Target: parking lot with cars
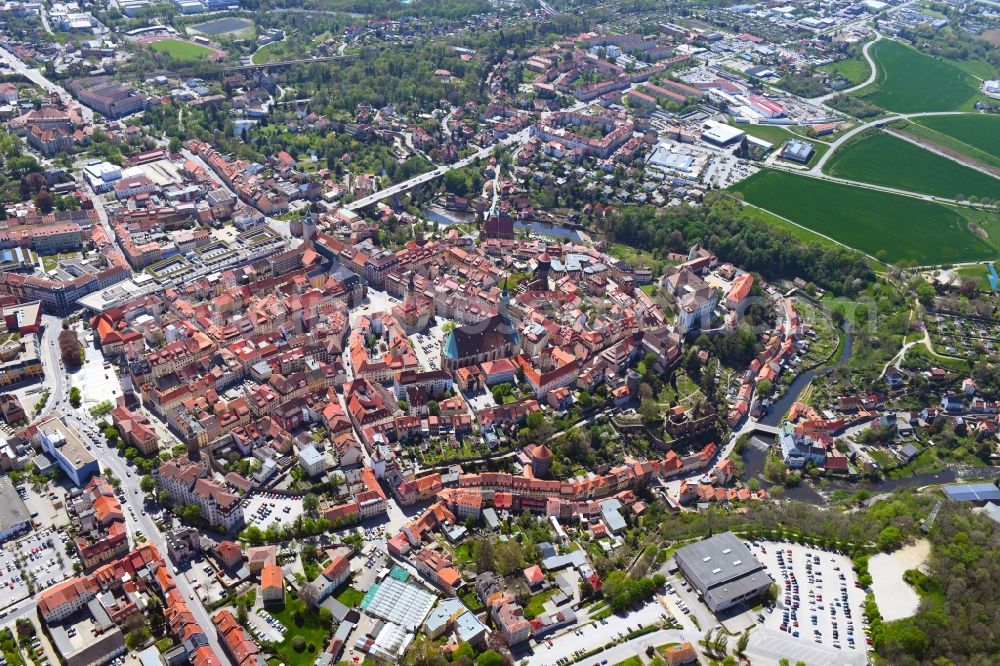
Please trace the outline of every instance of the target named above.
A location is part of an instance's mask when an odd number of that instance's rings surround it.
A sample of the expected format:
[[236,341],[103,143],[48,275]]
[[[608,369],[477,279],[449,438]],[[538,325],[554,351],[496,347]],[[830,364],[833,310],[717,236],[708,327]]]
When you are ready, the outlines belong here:
[[29,581],[33,581],[36,592],[45,589],[74,575],[74,564],[78,561],[74,555],[67,554],[66,547],[69,539],[64,532],[49,528],[36,532],[32,532],[19,539],[8,541],[0,554],[0,607],[5,607],[30,596]]
[[286,497],[272,493],[261,493],[243,501],[243,508],[246,525],[255,525],[263,530],[271,526],[280,524],[289,525],[294,522],[297,517],[303,513],[302,502],[301,498]]
[[869,647],[863,610],[865,593],[859,586],[850,561],[846,556],[792,543],[759,542],[751,544],[751,551],[764,564],[779,587],[778,600],[772,613],[761,612],[756,615],[757,622],[768,629],[776,630],[794,638],[843,651],[863,654]]
[[446,334],[443,328],[448,320],[438,317],[432,321],[429,331],[410,336],[411,343],[422,366],[429,370],[440,369],[440,352],[443,341]]
[[262,608],[258,608],[254,613],[250,614],[248,618],[251,626],[251,632],[259,640],[271,641],[277,643],[283,641],[287,628],[267,611]]

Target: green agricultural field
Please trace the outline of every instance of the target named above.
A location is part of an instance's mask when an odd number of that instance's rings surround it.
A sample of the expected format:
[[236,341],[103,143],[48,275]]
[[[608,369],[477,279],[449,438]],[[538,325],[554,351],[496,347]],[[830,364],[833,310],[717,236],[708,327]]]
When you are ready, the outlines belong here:
[[854,248],[892,262],[911,260],[920,265],[930,265],[974,261],[995,257],[998,251],[991,243],[968,230],[969,220],[960,209],[913,198],[834,183],[787,172],[766,169],[735,185],[732,189],[742,193],[746,201]]
[[878,133],[847,144],[837,151],[826,164],[825,171],[831,175],[846,179],[890,187],[952,199],[959,195],[995,198],[1000,198],[1000,180],[886,133]]
[[1000,116],[983,114],[970,114],[966,115],[937,116],[914,118],[912,122],[930,130],[931,134],[919,134],[935,142],[980,161],[1000,167]]
[[853,94],[888,110],[898,112],[948,111],[968,107],[978,93],[978,81],[966,72],[950,63],[929,56],[893,40],[881,40],[869,50],[877,65],[878,72],[875,83]]
[[818,69],[832,75],[838,75],[848,81],[853,85],[857,85],[866,81],[870,74],[870,68],[866,60],[860,57],[858,58],[851,58],[820,66]]
[[215,52],[214,50],[201,45],[183,40],[175,39],[164,39],[149,44],[150,48],[157,51],[166,53],[177,60],[183,60],[190,61],[206,59]]

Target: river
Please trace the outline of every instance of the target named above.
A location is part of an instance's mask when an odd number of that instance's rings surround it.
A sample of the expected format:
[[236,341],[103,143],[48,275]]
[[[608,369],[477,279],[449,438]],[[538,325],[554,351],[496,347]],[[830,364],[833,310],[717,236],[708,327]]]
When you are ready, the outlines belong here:
[[[760,420],[761,424],[774,427],[778,426],[802,392],[817,376],[821,376],[830,370],[830,365],[822,368],[806,371],[796,377],[782,396],[772,404],[767,414]],[[943,471],[937,475],[923,475],[932,478],[913,477],[885,481],[877,483],[850,484],[839,482],[831,483],[824,488],[824,492],[840,489],[852,492],[866,486],[869,490],[889,492],[900,487],[925,485],[929,483],[947,482],[954,479],[954,473],[947,479],[948,471]],[[756,477],[765,487],[771,484],[762,476],[768,449],[774,442],[758,435],[752,438],[751,445],[742,455],[745,468],[744,481]],[[817,504],[825,504],[828,500],[806,481],[797,486],[785,489],[783,497],[789,499]],[[836,366],[843,366],[850,360],[853,348],[853,336],[849,326],[845,326],[842,351],[836,362]]]
[[[552,224],[536,221],[529,222],[515,221],[515,228],[528,231],[537,234],[557,239],[578,242],[581,238],[575,229],[556,224]],[[447,226],[457,223],[473,223],[474,215],[466,212],[445,210],[434,206],[428,206],[421,210],[421,214],[427,219],[443,226]]]
[[[802,392],[818,374],[822,374],[828,371],[828,367],[804,372],[796,377],[782,396],[772,404],[767,414],[760,420],[761,424],[769,426],[777,426]],[[842,351],[836,363],[837,366],[844,366],[850,360],[853,347],[853,338],[850,328],[845,325],[844,332],[844,342]]]

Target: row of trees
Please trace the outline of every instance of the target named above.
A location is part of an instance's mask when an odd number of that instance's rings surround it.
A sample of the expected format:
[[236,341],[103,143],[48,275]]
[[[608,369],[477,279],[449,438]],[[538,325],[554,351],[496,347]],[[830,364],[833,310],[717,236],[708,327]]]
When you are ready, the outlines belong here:
[[632,206],[624,208],[611,219],[608,231],[612,239],[637,247],[650,248],[664,257],[668,251],[684,253],[697,242],[728,261],[759,273],[768,280],[799,277],[839,294],[856,292],[874,279],[874,274],[862,255],[856,251],[804,242],[766,223],[753,219],[742,210],[739,195],[716,191],[706,194],[704,205],[699,207],[683,206],[660,208],[652,206]]

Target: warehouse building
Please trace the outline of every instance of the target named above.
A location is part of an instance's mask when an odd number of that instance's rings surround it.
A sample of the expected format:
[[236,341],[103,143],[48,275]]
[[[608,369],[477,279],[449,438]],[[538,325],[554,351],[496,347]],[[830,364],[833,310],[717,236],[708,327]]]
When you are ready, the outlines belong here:
[[807,164],[813,155],[814,151],[813,145],[807,142],[798,140],[789,140],[784,146],[780,154],[781,159],[793,161],[804,165]]
[[0,543],[25,532],[30,528],[31,519],[28,511],[8,476],[4,475],[0,480],[0,501],[2,505],[0,509]]
[[706,121],[703,128],[701,136],[703,141],[718,146],[723,147],[731,145],[743,139],[746,133],[738,128],[713,121]]
[[754,556],[741,540],[730,531],[678,549],[674,556],[676,564],[685,577],[697,590],[709,609],[716,613],[723,611],[767,592],[773,582],[763,565]]

